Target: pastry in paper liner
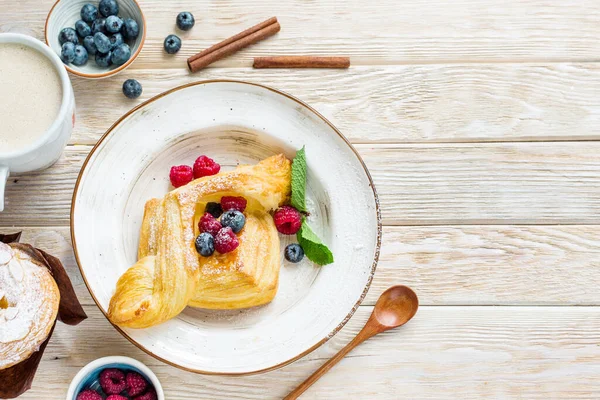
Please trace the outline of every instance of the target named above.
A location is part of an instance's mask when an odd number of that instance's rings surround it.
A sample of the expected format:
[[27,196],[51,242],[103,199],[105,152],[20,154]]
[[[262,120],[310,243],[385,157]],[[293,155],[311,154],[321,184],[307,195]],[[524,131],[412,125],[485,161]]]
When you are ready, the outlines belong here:
[[[30,258],[31,263],[41,268],[47,268],[60,294],[60,298],[56,318],[66,324],[71,325],[77,325],[87,317],[77,298],[74,290],[66,272],[60,260],[43,251],[26,244],[19,244],[20,233],[5,235],[0,234],[0,242],[8,244],[14,253]],[[15,364],[0,370],[0,398],[16,398],[30,388],[38,366],[55,326],[55,320],[50,322],[47,336],[37,349],[27,354],[27,358]]]

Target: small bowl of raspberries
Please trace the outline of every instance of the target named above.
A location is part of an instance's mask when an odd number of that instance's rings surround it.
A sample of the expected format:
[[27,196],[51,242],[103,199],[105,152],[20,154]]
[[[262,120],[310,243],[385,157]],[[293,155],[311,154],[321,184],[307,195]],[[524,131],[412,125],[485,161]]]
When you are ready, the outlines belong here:
[[161,386],[155,374],[146,366],[140,362],[129,357],[117,356],[111,356],[98,359],[88,364],[80,370],[71,383],[67,395],[66,400],[164,400],[164,394]]

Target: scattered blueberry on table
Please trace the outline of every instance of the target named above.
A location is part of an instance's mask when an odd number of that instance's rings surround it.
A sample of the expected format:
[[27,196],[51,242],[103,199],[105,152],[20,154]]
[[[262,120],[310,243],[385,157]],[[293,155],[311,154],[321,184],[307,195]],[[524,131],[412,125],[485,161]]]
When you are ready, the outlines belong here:
[[139,97],[142,93],[142,87],[140,83],[136,80],[134,79],[129,79],[124,82],[123,87],[122,89],[125,96],[131,99],[134,99]]
[[[81,19],[75,23],[75,29],[67,27],[60,31],[58,38],[61,49],[61,58],[65,64],[71,63],[77,66],[81,66],[86,64],[90,56],[94,56],[95,64],[102,68],[107,68],[112,65],[119,66],[128,62],[132,56],[131,42],[138,37],[140,30],[136,21],[131,18],[119,18],[119,6],[117,0],[100,0],[98,6],[88,3],[82,7],[80,13]],[[74,46],[63,46],[69,42]]]
[[173,34],[171,34],[166,37],[164,41],[164,47],[165,51],[169,54],[174,54],[178,52],[180,50],[181,46],[181,39],[177,36]]
[[193,28],[195,21],[194,16],[189,12],[182,12],[177,15],[176,20],[176,24],[178,28],[184,31],[187,31]]

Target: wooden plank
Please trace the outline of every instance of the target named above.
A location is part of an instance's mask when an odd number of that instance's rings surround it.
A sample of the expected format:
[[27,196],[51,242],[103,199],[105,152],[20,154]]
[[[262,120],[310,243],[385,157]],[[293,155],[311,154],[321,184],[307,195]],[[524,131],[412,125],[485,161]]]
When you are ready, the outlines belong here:
[[[385,227],[380,261],[369,293],[363,304],[374,305],[380,293],[393,284],[405,284],[417,291],[422,305],[600,305],[597,293],[600,286],[600,243],[597,226],[443,226],[439,227]],[[26,228],[0,228],[0,232],[5,233],[23,230],[23,241],[56,255],[62,260],[83,303],[89,305],[94,304],[82,279],[74,258],[68,227]]]
[[[414,320],[403,327],[383,334],[360,346],[311,388],[301,399],[398,399],[399,392],[405,398],[435,399],[451,397],[463,399],[504,398],[546,399],[551,398],[600,398],[600,317],[600,308],[593,307],[421,307]],[[82,366],[100,356],[116,354],[131,356],[147,364],[156,373],[164,388],[167,399],[280,399],[350,340],[364,323],[371,311],[372,307],[360,307],[355,316],[341,332],[321,348],[297,362],[274,372],[248,377],[199,376],[165,365],[143,353],[119,335],[95,308],[87,307],[90,318],[75,329],[59,323],[47,349],[31,391],[24,395],[23,399],[63,399],[70,380]]]
[[[337,54],[351,56],[354,65],[428,62],[433,63],[476,61],[584,61],[597,60],[600,52],[599,34],[600,4],[594,0],[565,0],[561,1],[529,0],[511,0],[500,2],[493,0],[466,0],[450,2],[443,0],[405,0],[400,3],[395,0],[381,0],[367,7],[362,0],[345,1],[323,0],[318,2],[265,0],[251,5],[242,0],[222,2],[187,0],[179,0],[175,3],[158,0],[141,0],[141,4],[148,22],[147,44],[132,68],[183,67],[187,57],[221,40],[274,15],[279,18],[283,30],[276,36],[214,65],[222,67],[250,66],[252,57],[268,55],[308,54],[326,55]],[[6,8],[0,15],[0,27],[5,31],[22,31],[42,38],[45,18],[54,0],[21,0],[18,7]],[[197,22],[193,30],[186,33],[175,30],[175,14],[180,10],[189,10],[195,14]],[[162,48],[163,39],[170,33],[178,33],[183,38],[183,47],[176,56],[166,55]]]
[[[354,143],[467,142],[492,141],[587,140],[600,138],[600,65],[587,63],[583,64],[496,65],[492,64],[358,67],[346,71],[332,70],[315,71],[305,70],[292,72],[256,70],[241,68],[230,69],[225,77],[268,85],[292,94],[305,101],[327,117]],[[224,77],[221,69],[209,69],[197,75],[189,75],[185,69],[145,69],[141,70],[128,70],[117,76],[103,80],[100,91],[96,81],[72,77],[77,101],[77,124],[71,143],[94,144],[112,123],[139,102],[126,99],[121,92],[122,82],[130,77],[142,82],[144,90],[142,101],[174,87],[199,80],[220,79]],[[109,103],[111,107],[98,107]]]
[[[551,143],[424,144],[420,145],[356,145],[374,177],[380,197],[384,223],[388,225],[493,225],[522,224],[526,225],[547,224],[600,224],[600,163],[597,155],[600,151],[600,142],[558,142]],[[0,216],[0,226],[49,226],[66,225],[69,220],[70,203],[75,180],[85,157],[90,150],[90,146],[70,146],[61,160],[53,167],[42,172],[10,178],[7,185],[6,208]]]

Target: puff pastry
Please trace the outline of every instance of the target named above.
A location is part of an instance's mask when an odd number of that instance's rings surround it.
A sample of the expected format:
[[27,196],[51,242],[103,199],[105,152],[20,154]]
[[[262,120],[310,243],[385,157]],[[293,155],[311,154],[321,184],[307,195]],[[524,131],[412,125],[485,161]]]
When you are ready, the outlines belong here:
[[30,357],[47,338],[51,331],[58,312],[60,297],[59,289],[47,268],[39,264],[24,252],[15,247],[0,242],[0,370],[8,368]]
[[[291,188],[291,162],[281,154],[264,160],[253,166],[241,166],[234,170],[195,180],[187,185],[170,192],[162,199],[152,199],[146,203],[138,253],[138,262],[123,274],[118,281],[115,293],[111,299],[108,312],[109,319],[117,325],[134,328],[143,328],[159,324],[178,315],[186,306],[217,309],[245,308],[269,303],[277,292],[280,263],[280,248],[278,235],[270,211],[277,208],[289,199]],[[238,236],[240,246],[231,253],[202,257],[195,250],[194,241],[198,233],[197,223],[209,201],[219,201],[222,196],[243,196],[247,201],[245,226]]]

